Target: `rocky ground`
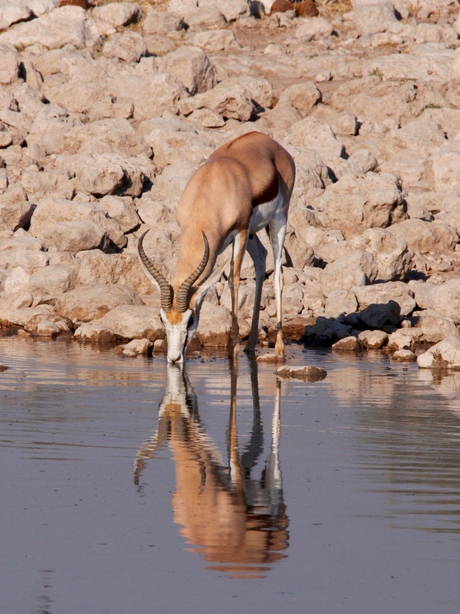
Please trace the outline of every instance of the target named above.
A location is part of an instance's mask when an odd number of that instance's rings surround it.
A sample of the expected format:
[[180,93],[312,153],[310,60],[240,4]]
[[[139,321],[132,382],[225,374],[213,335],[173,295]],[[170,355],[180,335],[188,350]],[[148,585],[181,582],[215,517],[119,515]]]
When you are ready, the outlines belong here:
[[[149,227],[145,250],[168,273],[174,266],[179,233],[175,220],[176,203],[190,175],[218,146],[244,132],[256,130],[272,135],[293,154],[297,167],[297,181],[290,211],[284,293],[285,328],[288,339],[335,344],[336,349],[387,348],[395,360],[418,360],[421,367],[460,367],[460,38],[460,7],[457,0],[317,0],[317,17],[298,17],[295,10],[270,13],[271,0],[183,0],[104,3],[59,6],[57,0],[0,0],[0,332],[48,336],[72,334],[83,343],[129,342],[122,351],[129,355],[165,348],[156,292],[144,275],[137,260],[137,238]],[[230,327],[228,286],[223,279],[208,293],[195,346],[226,346]],[[244,264],[240,303],[241,338],[248,334],[254,286],[253,268],[249,257]],[[274,329],[274,294],[269,278],[264,288],[260,325],[262,342],[268,344]]]

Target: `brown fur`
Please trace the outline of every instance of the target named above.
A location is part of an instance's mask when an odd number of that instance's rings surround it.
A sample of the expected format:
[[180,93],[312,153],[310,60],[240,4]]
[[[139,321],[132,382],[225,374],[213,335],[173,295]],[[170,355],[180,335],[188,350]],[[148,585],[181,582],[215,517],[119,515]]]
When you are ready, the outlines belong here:
[[87,0],[59,0],[59,6],[77,6],[86,9],[88,8],[88,5]]
[[292,1],[288,0],[275,0],[275,1],[271,8],[271,14],[278,12],[286,12],[290,10],[294,10],[297,17],[313,17],[318,16],[319,13],[314,0],[303,0],[299,2]]
[[165,313],[167,320],[173,325],[178,324],[182,321],[183,317],[183,314],[175,310],[171,310],[171,311]]

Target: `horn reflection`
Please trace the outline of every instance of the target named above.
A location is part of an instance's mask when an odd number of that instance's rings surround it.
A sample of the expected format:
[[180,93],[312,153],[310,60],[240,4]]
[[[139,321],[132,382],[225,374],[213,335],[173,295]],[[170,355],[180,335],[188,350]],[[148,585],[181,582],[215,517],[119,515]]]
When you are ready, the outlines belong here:
[[168,443],[175,463],[176,483],[172,501],[175,522],[181,526],[181,533],[193,550],[199,552],[207,562],[207,568],[226,572],[235,577],[262,578],[274,562],[287,556],[282,552],[288,547],[288,519],[283,497],[282,478],[279,459],[281,382],[277,381],[271,428],[271,444],[260,476],[256,479],[251,476],[264,449],[263,426],[259,400],[257,364],[254,360],[251,375],[253,406],[253,424],[248,443],[243,452],[239,452],[236,410],[237,371],[233,366],[231,372],[231,402],[227,435],[228,459],[225,463],[216,446],[206,433],[200,419],[196,396],[184,371],[175,365],[169,365],[166,390],[159,411],[159,423],[156,433],[140,448],[135,463],[134,483],[139,484],[139,478],[147,460],[153,458],[159,447]]

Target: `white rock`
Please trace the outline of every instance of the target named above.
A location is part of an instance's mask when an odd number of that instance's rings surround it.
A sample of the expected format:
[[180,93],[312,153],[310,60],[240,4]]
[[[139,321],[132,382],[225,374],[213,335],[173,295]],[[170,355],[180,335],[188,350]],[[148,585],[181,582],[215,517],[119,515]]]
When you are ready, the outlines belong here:
[[373,34],[385,31],[398,22],[396,16],[392,3],[387,0],[356,0],[353,10],[343,16],[353,27],[357,29],[359,35]]
[[381,349],[388,341],[388,335],[386,332],[378,330],[367,330],[359,333],[358,338],[363,345],[365,347],[369,349]]
[[[0,85],[9,85],[18,79],[19,75],[19,70],[20,60],[19,55],[14,46],[10,44],[0,44]],[[1,5],[0,10],[1,12]]]
[[365,231],[361,236],[353,238],[352,244],[358,249],[372,253],[376,261],[378,269],[376,280],[383,281],[403,281],[411,268],[411,254],[408,249],[407,244],[403,239],[397,238],[392,233],[385,229],[377,228],[373,228]]
[[413,351],[414,347],[414,341],[412,336],[401,331],[397,331],[389,335],[388,342],[388,348],[391,352],[395,352],[398,350],[408,350]]
[[67,44],[71,44],[78,48],[95,46],[99,40],[99,34],[94,21],[84,9],[76,6],[64,6],[29,22],[21,23],[15,27],[0,34],[0,44],[5,42],[13,44],[17,48],[24,48],[38,43],[50,49],[60,48]]
[[393,225],[387,229],[398,239],[404,240],[410,249],[423,254],[430,252],[441,253],[449,252],[453,250],[458,241],[458,236],[456,230],[452,227],[442,222],[428,222],[417,219],[409,219]]
[[414,362],[418,359],[417,358],[416,354],[412,351],[408,349],[400,349],[395,351],[392,355],[392,359],[398,362]]
[[194,97],[181,99],[178,103],[178,107],[181,113],[185,115],[189,115],[194,111],[201,108],[207,108],[219,114],[226,119],[232,118],[241,121],[248,121],[252,115],[254,110],[254,105],[252,101],[251,96],[247,89],[241,85],[233,85],[229,87],[221,84],[204,93],[195,95]]
[[[106,254],[99,250],[83,251],[77,254],[77,259],[81,263],[78,272],[76,283],[77,286],[84,286],[100,284],[120,284],[128,286],[141,295],[145,295],[153,293],[156,297],[156,291],[153,286],[144,273],[140,265],[137,254],[124,253],[116,254]],[[157,250],[162,249],[161,243],[157,243]],[[148,243],[146,237],[146,249],[148,249]]]
[[218,0],[199,0],[199,6],[205,7],[210,6],[214,6],[218,8],[218,10],[222,12],[227,22],[231,22],[236,20],[242,16],[249,14],[249,8],[247,0],[226,0],[226,2],[221,2]]
[[146,56],[147,48],[143,38],[139,33],[128,30],[123,32],[117,32],[110,36],[104,45],[102,53],[106,57],[111,59],[116,58],[128,63],[140,62],[141,57]]
[[424,353],[418,356],[417,362],[420,368],[427,368],[443,370],[454,369],[460,369],[460,336],[451,336],[437,343]]
[[202,93],[214,87],[217,81],[213,65],[204,51],[198,47],[188,46],[184,46],[164,56],[159,63],[159,67],[160,71],[171,74],[181,82],[192,96],[198,93]]
[[127,344],[123,346],[122,356],[131,357],[135,357],[141,355],[147,355],[152,350],[153,344],[149,339],[134,339]]
[[278,104],[289,104],[298,110],[302,117],[305,117],[310,114],[317,102],[321,100],[321,94],[313,81],[305,81],[305,82],[293,84],[284,89],[281,93]]
[[352,251],[339,258],[325,267],[321,275],[321,287],[324,295],[328,296],[333,292],[338,289],[350,290],[357,286],[363,286],[374,281],[377,274],[377,266],[373,255],[367,252]]
[[392,302],[397,304],[400,316],[406,316],[410,315],[416,306],[416,304],[411,292],[410,287],[402,282],[389,282],[384,284],[376,284],[363,287],[356,287],[352,289],[355,294],[361,309],[369,307],[370,305],[385,304]]
[[100,6],[95,6],[92,11],[93,17],[100,19],[112,25],[113,27],[118,28],[138,21],[141,15],[141,9],[139,4],[127,2],[113,2]]
[[0,30],[5,30],[14,23],[29,19],[32,15],[32,11],[26,0],[0,0]]
[[166,111],[177,113],[179,100],[189,97],[184,86],[177,78],[169,74],[161,73],[157,73],[145,78],[139,77],[135,75],[123,75],[119,77],[109,78],[107,82],[107,88],[112,95],[119,98],[124,97],[131,98],[134,104],[134,119],[139,121],[161,116]]
[[9,273],[4,281],[4,293],[7,295],[11,295],[29,290],[29,285],[30,275],[21,267],[14,267]]
[[32,274],[29,279],[29,290],[35,296],[37,295],[41,297],[48,296],[54,297],[73,289],[77,277],[78,267],[72,267],[61,265],[52,265],[43,268]]
[[343,144],[337,140],[333,132],[329,126],[322,124],[313,117],[306,117],[306,118],[294,124],[291,129],[288,142],[293,146],[310,148],[316,151],[324,158],[341,157],[344,153],[345,149]]
[[107,312],[104,316],[94,321],[91,325],[112,331],[119,339],[141,339],[146,338],[153,343],[157,339],[163,339],[165,335],[164,327],[160,320],[158,308],[144,305],[123,304],[116,307]]
[[308,39],[306,40],[318,39],[328,37],[332,34],[333,28],[330,22],[326,19],[322,17],[317,17],[313,18],[302,18],[295,31],[295,37],[301,39]]
[[121,305],[126,305],[141,306],[142,302],[138,295],[131,289],[125,286],[119,285],[105,285],[100,284],[92,286],[80,287],[65,293],[56,301],[56,311],[61,315],[68,318],[74,322],[87,322],[101,318],[108,312]]
[[102,326],[92,323],[84,323],[77,328],[74,334],[74,338],[78,341],[82,343],[107,344],[115,342],[117,338],[114,332]]
[[427,300],[428,306],[436,312],[440,316],[452,319],[455,324],[460,324],[460,279],[452,279],[442,284],[440,284],[431,288],[427,296]]
[[231,30],[216,29],[218,30],[210,30],[203,32],[194,33],[190,38],[191,44],[210,52],[215,52],[241,48],[240,44]]
[[358,305],[356,297],[354,293],[345,289],[338,289],[332,291],[327,297],[325,305],[325,313],[326,317],[337,317],[342,314],[348,314],[356,312]]
[[[76,201],[69,201],[64,199],[48,197],[40,201],[32,217],[30,231],[32,235],[41,239],[46,243],[50,242],[58,248],[60,240],[67,241],[65,235],[67,231],[74,233],[76,238],[83,232],[82,236],[88,236],[88,241],[93,244],[93,248],[104,242],[105,232],[115,244],[124,247],[126,239],[117,222],[109,217],[104,209],[96,203],[87,203]],[[65,224],[59,227],[59,232],[53,232],[53,225]],[[90,222],[94,227],[88,224],[84,225],[80,222]],[[91,249],[88,247],[80,247],[77,251],[84,249]],[[77,223],[81,223],[79,227],[73,225]]]
[[368,173],[362,177],[343,176],[336,183],[326,186],[324,193],[315,203],[315,208],[323,211],[320,218],[327,228],[339,228],[347,236],[353,236],[369,228],[379,227],[384,228],[404,215],[402,207],[403,195],[396,178],[392,175]]

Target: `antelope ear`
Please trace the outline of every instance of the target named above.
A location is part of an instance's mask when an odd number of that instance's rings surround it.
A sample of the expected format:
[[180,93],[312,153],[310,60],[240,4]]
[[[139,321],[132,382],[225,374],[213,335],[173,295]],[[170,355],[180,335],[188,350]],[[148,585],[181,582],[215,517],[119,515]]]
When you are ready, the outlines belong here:
[[194,293],[191,300],[191,303],[194,309],[199,308],[207,292],[211,287],[213,285],[218,282],[224,271],[224,270],[229,263],[231,258],[231,256],[227,259],[215,269],[211,273],[211,274],[194,289]]

